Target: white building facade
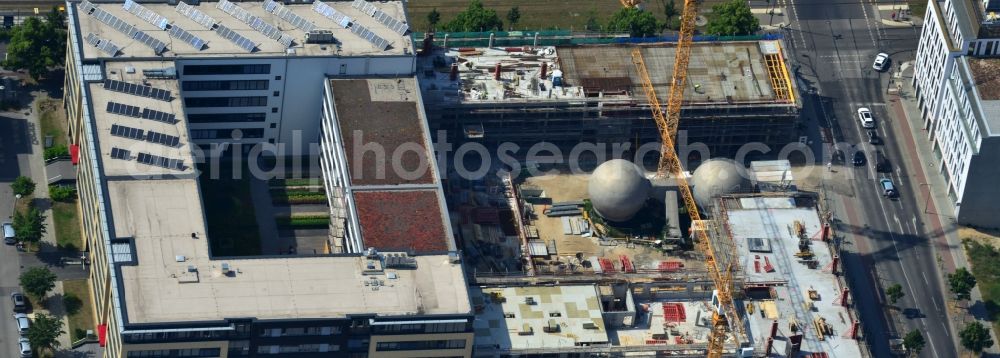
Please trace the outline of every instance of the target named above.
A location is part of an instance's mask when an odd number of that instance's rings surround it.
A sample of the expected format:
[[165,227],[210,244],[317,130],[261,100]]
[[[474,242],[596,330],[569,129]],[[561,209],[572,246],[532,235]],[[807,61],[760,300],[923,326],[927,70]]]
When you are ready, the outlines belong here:
[[939,175],[943,175],[948,186],[947,191],[956,208],[954,213],[959,223],[980,226],[997,226],[991,213],[1000,209],[1000,189],[988,179],[998,176],[997,161],[1000,157],[1000,125],[997,121],[1000,97],[993,94],[992,88],[1000,84],[991,82],[989,72],[994,68],[1000,68],[1000,59],[992,58],[1000,55],[1000,25],[990,18],[986,10],[992,1],[954,0],[939,1],[931,0],[928,7],[916,57],[913,81],[927,138],[932,143]]

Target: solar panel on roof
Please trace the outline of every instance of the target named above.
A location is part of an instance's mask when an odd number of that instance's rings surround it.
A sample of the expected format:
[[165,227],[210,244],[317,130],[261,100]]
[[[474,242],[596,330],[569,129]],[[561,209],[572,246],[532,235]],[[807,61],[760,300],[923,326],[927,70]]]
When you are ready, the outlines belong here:
[[[221,0],[217,3],[216,7],[222,10],[232,16],[249,25],[256,30],[275,40],[281,40],[284,35],[278,28],[268,23],[262,19],[253,15],[244,9],[226,0]],[[285,47],[290,47],[290,42],[287,46]]]
[[183,2],[179,2],[175,8],[175,11],[182,14],[192,20],[196,22],[206,29],[212,29],[213,27],[218,21],[190,5]]
[[267,0],[262,4],[265,10],[274,14],[298,28],[306,32],[313,31],[316,27],[313,23],[297,15],[288,8],[273,0]]
[[177,123],[176,116],[173,114],[150,109],[148,108],[144,108],[140,118],[142,118],[156,121],[171,124]]
[[80,3],[79,7],[81,12],[90,14],[89,13],[96,8],[96,6],[88,1],[86,0],[85,0]]
[[167,33],[172,37],[177,38],[187,43],[193,47],[197,50],[202,50],[205,44],[205,41],[198,37],[186,31],[180,27],[176,25],[172,25]]
[[144,130],[116,124],[113,124],[111,128],[111,135],[121,137],[137,140],[143,140],[145,137]]
[[170,169],[185,170],[186,168],[181,160],[167,158],[146,153],[139,152],[137,156],[137,161],[144,164]]
[[159,54],[165,51],[166,45],[165,43],[141,31],[137,31],[133,38],[141,42],[149,47],[154,50],[154,54]]
[[179,139],[178,137],[165,134],[153,131],[147,131],[147,134],[145,140],[149,142],[160,144],[166,146],[172,147],[176,147],[179,143]]
[[120,49],[120,47],[109,40],[101,38],[96,35],[92,33],[88,33],[86,37],[86,41],[90,44],[96,47],[107,54],[112,57],[116,56]]
[[139,118],[141,112],[138,107],[119,103],[115,102],[108,102],[106,110],[107,112],[120,115],[134,117]]
[[171,101],[171,93],[170,91],[143,85],[135,84],[109,79],[105,79],[104,84],[104,88],[112,91],[130,94],[139,96],[152,98],[164,101]]
[[316,12],[321,14],[333,21],[335,23],[344,28],[348,28],[351,24],[350,18],[336,10],[335,9],[319,0],[316,0],[313,4],[312,9]]
[[409,29],[408,25],[396,19],[376,6],[364,0],[354,0],[352,7],[359,10],[372,17],[392,30],[400,35],[404,35]]
[[252,52],[256,46],[252,41],[230,29],[220,24],[216,27],[216,31],[219,35],[233,43],[242,48],[248,52]]
[[129,160],[131,157],[130,151],[123,149],[115,147],[111,147],[111,157],[114,159]]
[[166,48],[166,44],[159,40],[150,36],[144,32],[137,29],[131,25],[111,14],[95,6],[91,15],[106,24],[153,49],[155,54],[160,55]]
[[132,0],[124,0],[123,8],[134,15],[156,26],[162,30],[164,30],[169,22],[167,19],[153,11],[148,9]]

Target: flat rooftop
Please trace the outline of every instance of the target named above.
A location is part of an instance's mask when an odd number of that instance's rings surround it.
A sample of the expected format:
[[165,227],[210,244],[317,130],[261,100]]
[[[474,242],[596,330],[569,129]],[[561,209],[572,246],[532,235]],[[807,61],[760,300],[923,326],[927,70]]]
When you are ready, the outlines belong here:
[[[451,48],[424,58],[421,68],[427,80],[423,89],[429,98],[450,103],[541,101],[582,99],[599,97],[603,100],[646,101],[641,79],[632,60],[633,45],[579,45],[579,46],[522,48]],[[780,41],[749,41],[745,42],[701,42],[693,44],[685,97],[685,105],[738,104],[779,104],[796,105],[779,97],[775,84],[794,87],[793,81],[786,81],[788,74],[782,71],[772,74],[768,67],[768,59],[775,60],[787,69],[787,65],[777,54],[782,53]],[[661,100],[666,101],[673,67],[675,47],[671,42],[640,46],[648,73]],[[449,68],[435,68],[431,59],[442,56],[458,64],[460,81],[450,81]],[[553,88],[552,78],[561,74],[563,79],[562,87]],[[501,67],[500,81],[495,79],[497,63]],[[543,63],[546,69],[545,79],[541,75]]]
[[[85,39],[90,34],[116,45],[120,50],[114,57],[94,46],[85,46],[84,58],[133,57],[227,57],[235,55],[294,56],[357,56],[402,55],[413,51],[409,35],[400,34],[370,15],[355,7],[351,1],[325,1],[321,2],[343,16],[349,24],[347,28],[314,10],[314,4],[295,4],[283,5],[283,1],[272,3],[264,1],[231,2],[230,4],[270,25],[281,33],[272,38],[219,8],[219,1],[201,1],[199,5],[171,5],[164,2],[152,3],[139,2],[151,19],[171,26],[166,30],[125,9],[121,0],[90,0],[94,7],[107,14],[165,44],[165,52],[158,54],[137,37],[131,36],[98,19],[96,15],[80,11],[84,3],[74,3],[81,38]],[[369,3],[397,21],[405,24],[407,19],[402,1],[379,1]],[[338,44],[305,43],[306,31],[300,25],[330,31]],[[179,28],[205,43],[200,49],[167,33],[173,28]],[[223,36],[227,34],[219,24],[249,41],[252,51]],[[364,37],[373,38],[369,33],[355,34],[364,28],[388,43],[388,47],[383,50]],[[281,34],[293,41],[291,48],[274,38]],[[190,17],[178,10],[178,6],[186,12],[196,14]],[[293,14],[299,19],[293,24],[290,19],[295,18],[284,14]],[[192,18],[204,19],[200,23]]]
[[[330,80],[339,128],[343,139],[352,185],[434,184],[436,179],[428,146],[427,126],[422,109],[419,105],[419,94],[415,78],[373,79]],[[356,148],[361,148],[363,152],[355,153]],[[394,165],[398,159],[399,166]],[[382,158],[377,155],[380,151]]]
[[[756,345],[763,347],[774,321],[778,321],[778,336],[791,336],[790,323],[795,322],[803,333],[802,352],[824,352],[833,357],[862,357],[858,341],[847,337],[852,326],[852,315],[848,309],[840,305],[841,285],[831,271],[832,255],[829,246],[820,239],[822,224],[818,213],[811,200],[797,200],[792,197],[755,197],[727,197],[720,199],[727,208],[728,222],[745,277],[745,285],[763,287],[771,293],[770,298],[755,297],[747,303],[754,306],[754,313],[746,315],[751,329],[750,336]],[[815,264],[811,267],[798,257],[800,236],[796,235],[796,227],[800,228],[803,237],[808,240]],[[821,319],[833,333],[819,336],[814,323]],[[776,338],[773,345],[776,352],[785,352],[786,339]],[[817,296],[810,298],[809,291],[814,290]]]
[[[386,269],[380,273],[365,274],[367,261],[364,257],[270,257],[211,260],[197,179],[109,180],[108,189],[116,238],[134,238],[134,248],[129,251],[139,264],[121,266],[120,276],[126,312],[130,323],[208,321],[239,317],[255,317],[260,319],[335,318],[358,313],[373,313],[383,316],[426,314],[463,314],[471,311],[460,264],[449,262],[447,255],[416,256],[417,269]],[[231,273],[223,275],[222,264],[229,264]]]
[[969,57],[968,60],[969,67],[972,73],[974,82],[982,100],[987,101],[1000,100],[1000,59],[994,58],[977,58]]
[[[596,286],[591,285],[569,286],[519,287],[487,288],[471,287],[470,294],[477,307],[477,314],[474,322],[475,342],[476,346],[485,346],[516,350],[520,349],[572,347],[589,343],[594,344],[609,342],[608,332],[603,319],[601,305]],[[551,331],[545,328],[550,326],[559,328]]]
[[[111,177],[124,176],[135,177],[173,175],[173,176],[194,174],[194,163],[191,144],[176,79],[144,78],[143,70],[168,68],[173,66],[171,62],[159,61],[136,61],[132,62],[114,62],[106,64],[103,74],[105,81],[84,83],[89,87],[91,103],[105,176]],[[144,87],[170,92],[158,98],[135,94],[141,91],[145,92]],[[144,153],[176,162],[170,162],[148,157]]]
[[456,249],[444,226],[446,212],[442,207],[437,190],[415,190],[361,191],[355,190],[353,194],[356,208],[361,226],[363,240],[366,247],[373,247],[382,251],[401,251],[419,253],[439,253]]

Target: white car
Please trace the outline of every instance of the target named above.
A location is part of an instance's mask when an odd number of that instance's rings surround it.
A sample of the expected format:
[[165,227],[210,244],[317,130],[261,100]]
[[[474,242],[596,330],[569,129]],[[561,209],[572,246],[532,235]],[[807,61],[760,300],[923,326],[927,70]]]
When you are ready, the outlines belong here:
[[862,107],[858,109],[857,113],[858,113],[860,123],[861,123],[862,127],[867,128],[875,128],[875,121],[870,110],[870,109]]
[[23,313],[18,313],[13,315],[17,329],[20,335],[23,336],[27,335],[30,325],[30,321],[27,315]]
[[877,71],[881,71],[885,70],[889,60],[889,55],[885,53],[879,53],[876,57],[872,67]]
[[33,356],[29,340],[26,338],[20,338],[19,341],[20,358],[32,358]]

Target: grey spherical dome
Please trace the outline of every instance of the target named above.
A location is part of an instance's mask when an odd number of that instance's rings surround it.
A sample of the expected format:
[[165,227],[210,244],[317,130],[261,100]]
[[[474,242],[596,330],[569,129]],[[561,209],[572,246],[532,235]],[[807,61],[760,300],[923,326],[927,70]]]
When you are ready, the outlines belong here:
[[629,220],[642,208],[651,191],[651,183],[643,174],[642,170],[634,164],[624,159],[615,159],[604,163],[597,167],[591,175],[588,184],[588,190],[593,208],[606,220],[620,222]]
[[689,180],[689,184],[692,188],[693,195],[698,205],[704,207],[710,204],[713,197],[725,194],[733,193],[739,191],[746,183],[745,170],[730,159],[711,159],[698,166]]

